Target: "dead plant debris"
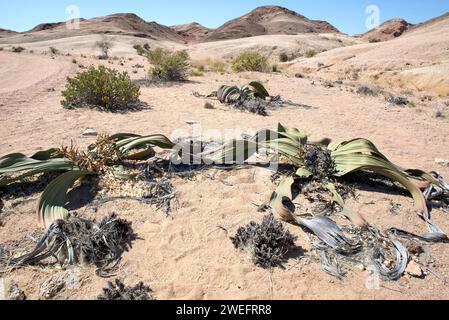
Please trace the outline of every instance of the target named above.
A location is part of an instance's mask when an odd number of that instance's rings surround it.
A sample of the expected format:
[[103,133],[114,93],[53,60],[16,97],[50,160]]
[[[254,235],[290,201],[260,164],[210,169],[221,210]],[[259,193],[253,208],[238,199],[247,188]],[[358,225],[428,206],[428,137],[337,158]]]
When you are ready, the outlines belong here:
[[126,287],[124,283],[121,280],[117,279],[113,282],[108,282],[108,286],[102,289],[102,293],[96,298],[99,300],[127,300],[138,301],[153,300],[151,293],[151,289],[142,282],[138,283],[136,286],[130,287]]

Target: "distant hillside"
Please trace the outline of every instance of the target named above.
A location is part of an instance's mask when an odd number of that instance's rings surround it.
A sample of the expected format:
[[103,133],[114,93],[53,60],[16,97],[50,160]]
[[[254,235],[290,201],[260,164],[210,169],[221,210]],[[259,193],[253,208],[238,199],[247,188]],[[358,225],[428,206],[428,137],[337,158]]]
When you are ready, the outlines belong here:
[[303,16],[295,12],[279,6],[265,6],[257,8],[248,14],[228,22],[214,31],[203,40],[206,41],[213,41],[233,39],[264,35],[272,35],[279,34],[292,35],[306,33],[338,33],[339,31],[333,26],[327,22],[310,20]]
[[175,30],[179,34],[187,40],[190,41],[199,41],[203,39],[209,35],[213,30],[205,27],[198,23],[194,22],[194,23],[179,25],[172,26],[171,28]]
[[406,20],[397,18],[397,19],[388,20],[382,24],[378,27],[369,31],[361,36],[362,38],[372,42],[385,41],[390,40],[396,38],[400,36],[405,32],[409,30],[413,25],[407,22]]
[[11,41],[16,40],[23,40],[29,42],[44,41],[84,35],[99,34],[122,35],[132,36],[157,40],[179,42],[185,42],[184,38],[174,30],[166,26],[161,25],[155,22],[147,22],[135,14],[125,13],[127,14],[116,14],[89,19],[81,19],[79,29],[71,30],[67,28],[65,22],[49,23],[41,24],[27,32],[16,35]]
[[12,36],[16,34],[17,34],[17,32],[10,30],[0,28],[0,37],[7,37]]

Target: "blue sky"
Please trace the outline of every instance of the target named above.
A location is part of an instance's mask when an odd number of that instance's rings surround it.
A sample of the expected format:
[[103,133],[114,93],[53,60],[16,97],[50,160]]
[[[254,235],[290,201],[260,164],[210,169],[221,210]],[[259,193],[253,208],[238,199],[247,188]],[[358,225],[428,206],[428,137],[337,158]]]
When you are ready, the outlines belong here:
[[296,11],[305,16],[312,19],[327,20],[343,32],[350,34],[362,33],[368,31],[365,22],[368,16],[365,9],[370,5],[377,5],[380,10],[380,23],[395,17],[401,17],[413,23],[418,23],[440,15],[449,12],[449,0],[282,0],[276,1],[254,0],[228,0],[224,1],[204,0],[167,0],[163,1],[145,0],[112,1],[102,0],[41,0],[37,1],[21,0],[0,0],[0,28],[4,28],[19,31],[25,31],[42,22],[55,22],[67,20],[69,16],[66,12],[66,7],[70,5],[78,5],[82,18],[90,18],[115,13],[133,12],[148,21],[156,21],[162,24],[171,25],[196,21],[208,27],[217,27],[229,20],[240,16],[261,5],[280,5]]

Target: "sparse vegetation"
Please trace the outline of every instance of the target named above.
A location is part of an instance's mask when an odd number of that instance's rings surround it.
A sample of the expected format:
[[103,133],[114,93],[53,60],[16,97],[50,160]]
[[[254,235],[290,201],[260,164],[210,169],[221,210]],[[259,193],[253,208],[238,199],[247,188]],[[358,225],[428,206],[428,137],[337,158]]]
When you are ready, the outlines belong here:
[[102,293],[97,297],[98,300],[119,301],[141,301],[152,300],[151,293],[151,289],[142,282],[133,287],[126,287],[124,283],[117,279],[113,282],[108,282],[108,286],[102,289]]
[[247,71],[262,72],[266,72],[269,70],[268,57],[258,53],[250,52],[244,52],[237,56],[232,62],[232,68],[234,72],[243,72]]
[[403,96],[397,96],[392,94],[388,94],[386,97],[386,101],[392,105],[403,106],[407,105],[409,101],[407,97]]
[[295,76],[295,78],[300,78],[301,79],[306,77],[304,75],[300,73],[296,73]]
[[369,43],[377,43],[381,42],[381,40],[376,38],[370,38],[369,41]]
[[190,64],[190,59],[188,53],[185,51],[181,51],[171,52],[164,49],[159,48],[148,52],[146,55],[152,65],[152,67],[150,71],[150,75],[152,79],[160,81],[185,81],[188,79]]
[[67,108],[76,108],[89,106],[99,108],[102,110],[115,112],[118,111],[123,111],[136,108],[139,103],[140,87],[132,82],[129,76],[126,72],[123,73],[101,66],[97,68],[92,67],[86,71],[79,73],[75,78],[68,78],[68,82],[65,89],[62,93],[63,98],[62,105]]
[[252,222],[245,227],[239,228],[235,236],[231,239],[236,249],[245,250],[249,252],[254,263],[264,268],[268,268],[276,266],[283,262],[285,256],[291,248],[295,248],[295,242],[297,238],[284,228],[281,222],[280,222],[275,219],[274,215],[270,214],[264,218],[261,224],[254,222]]
[[54,47],[50,47],[49,50],[49,52],[53,55],[57,55],[59,54],[59,50],[58,49]]
[[143,56],[148,52],[139,44],[137,44],[132,47],[136,50],[136,51],[138,55]]
[[357,91],[356,89],[357,94],[361,95],[370,96],[376,96],[379,94],[380,90],[378,87],[371,85],[367,84],[363,84],[363,85],[358,86]]
[[190,76],[197,77],[205,76],[203,75],[205,74],[201,71],[197,69],[193,68],[190,71]]
[[307,50],[304,55],[306,56],[304,57],[311,58],[317,55],[318,54],[316,50],[312,49],[308,50]]
[[73,57],[72,62],[73,64],[77,64],[77,60],[74,58]]
[[207,59],[200,60],[196,60],[192,61],[191,65],[199,71],[202,72],[212,72],[223,73],[227,71],[227,65],[224,61],[207,58]]
[[100,40],[95,43],[95,47],[101,50],[101,54],[99,57],[99,59],[106,60],[109,58],[109,51],[112,49],[113,45],[112,41],[106,36],[103,36],[101,40]]
[[20,53],[26,50],[24,47],[18,46],[13,46],[11,50],[14,53]]

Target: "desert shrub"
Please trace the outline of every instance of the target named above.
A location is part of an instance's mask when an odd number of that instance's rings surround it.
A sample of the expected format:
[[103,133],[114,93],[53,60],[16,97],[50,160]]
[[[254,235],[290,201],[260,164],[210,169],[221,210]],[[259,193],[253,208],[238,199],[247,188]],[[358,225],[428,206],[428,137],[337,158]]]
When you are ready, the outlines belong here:
[[26,49],[20,46],[13,46],[11,50],[12,52],[16,53],[20,53],[24,51]]
[[233,60],[232,64],[232,68],[234,72],[254,71],[257,72],[265,72],[269,70],[268,57],[258,53],[250,52],[244,52],[239,55]]
[[86,71],[79,73],[75,78],[68,78],[66,87],[62,94],[63,98],[62,105],[67,108],[74,108],[88,106],[98,107],[103,110],[110,111],[121,111],[135,108],[139,102],[140,90],[139,86],[132,82],[129,76],[126,72],[121,73],[116,70],[114,70],[101,66],[97,68],[92,67]]
[[304,75],[300,73],[296,73],[294,76],[296,77],[294,78],[305,78],[305,76]]
[[208,58],[206,59],[200,60],[196,60],[191,62],[192,67],[196,68],[198,71],[203,72],[213,72],[222,73],[226,72],[227,68],[227,64],[224,61],[220,60],[216,60]]
[[113,282],[108,282],[108,286],[102,289],[102,293],[96,298],[99,300],[121,301],[119,300],[127,301],[139,301],[152,300],[151,293],[151,289],[142,282],[133,287],[126,287],[124,283],[121,280],[117,279]]
[[105,35],[101,40],[96,42],[95,45],[95,47],[101,50],[101,54],[99,57],[99,59],[101,59],[105,60],[109,58],[109,52],[113,46],[113,44]]
[[280,54],[279,57],[279,61],[282,62],[287,62],[289,61],[289,57],[287,53],[284,52]]
[[50,47],[49,50],[50,53],[54,55],[55,55],[59,54],[59,50],[58,49],[54,47]]
[[132,47],[136,50],[137,54],[141,56],[145,55],[146,51],[145,50],[141,45],[137,44]]
[[381,40],[376,38],[370,38],[369,41],[369,43],[376,43],[381,42]]
[[365,85],[361,85],[356,89],[357,94],[369,96],[376,96],[379,94],[380,90],[378,87],[372,85],[364,84]]
[[392,94],[388,94],[386,97],[386,101],[391,104],[401,106],[407,105],[409,101],[407,97],[403,96],[396,96]]
[[228,65],[224,62],[219,60],[214,60],[211,64],[211,71],[215,72],[222,73],[226,72],[227,66]]
[[275,64],[271,66],[271,72],[275,73],[280,72],[279,67],[278,69],[278,65]]
[[189,76],[199,77],[204,76],[204,73],[202,71],[195,68],[194,68],[192,69],[191,69],[189,74],[191,75]]
[[74,58],[73,57],[72,62],[73,64],[77,64],[77,60]]
[[305,55],[308,59],[309,58],[313,57],[317,55],[317,51],[313,49],[309,49],[311,50],[307,50],[305,53]]
[[147,52],[147,57],[152,65],[152,67],[150,70],[150,75],[153,79],[163,81],[184,81],[188,79],[189,70],[190,66],[190,59],[188,53],[185,51],[180,51],[172,52],[160,48]]
[[0,51],[3,51],[5,49],[2,47],[0,47]]
[[245,227],[239,228],[234,238],[231,238],[235,248],[249,251],[255,264],[265,268],[273,267],[279,265],[283,260],[288,251],[295,246],[296,237],[286,230],[281,222],[277,221],[274,216],[271,214],[264,218],[262,223],[260,224],[252,222]]

